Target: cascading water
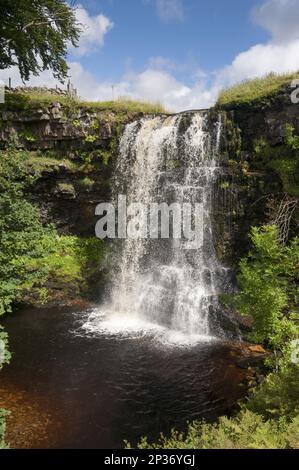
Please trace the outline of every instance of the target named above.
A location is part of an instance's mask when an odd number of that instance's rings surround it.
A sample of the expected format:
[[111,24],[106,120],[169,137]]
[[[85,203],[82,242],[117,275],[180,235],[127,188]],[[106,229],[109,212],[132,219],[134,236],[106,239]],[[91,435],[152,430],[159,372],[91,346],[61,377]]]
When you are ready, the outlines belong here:
[[210,132],[206,116],[200,112],[167,117],[163,116],[143,119],[126,126],[120,144],[120,152],[114,177],[113,188],[115,203],[119,194],[127,195],[127,204],[140,203],[148,206],[152,203],[201,203],[203,210],[203,243],[201,248],[186,249],[186,239],[137,239],[127,238],[122,241],[119,269],[114,276],[109,299],[102,307],[92,312],[84,326],[89,332],[126,333],[154,332],[173,341],[195,341],[211,338],[213,312],[217,311],[217,297],[227,271],[218,263],[214,248],[211,217],[213,193],[213,187],[218,170],[217,161],[221,131],[221,120]]

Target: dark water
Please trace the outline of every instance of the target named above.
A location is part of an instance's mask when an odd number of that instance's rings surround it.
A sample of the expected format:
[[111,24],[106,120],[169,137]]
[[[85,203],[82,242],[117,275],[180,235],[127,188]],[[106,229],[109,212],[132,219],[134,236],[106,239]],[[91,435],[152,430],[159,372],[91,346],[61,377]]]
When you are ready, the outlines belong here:
[[[78,327],[82,314],[66,309],[22,311],[6,319],[5,326],[10,335],[10,344],[13,357],[10,365],[1,374],[1,404],[13,408],[13,414],[9,423],[9,434],[15,447],[100,448],[121,448],[124,438],[134,443],[143,434],[155,439],[161,431],[167,432],[173,427],[184,429],[186,421],[202,417],[212,421],[231,408],[232,403],[244,394],[244,389],[239,386],[245,372],[235,366],[238,350],[231,344],[218,343],[197,345],[191,349],[171,348],[155,345],[147,338],[137,340],[108,337],[78,337],[71,332]],[[37,435],[44,426],[46,434],[39,440]],[[14,402],[19,393],[21,398],[19,405]],[[31,418],[35,409],[37,417]],[[26,435],[28,425],[30,429]]]

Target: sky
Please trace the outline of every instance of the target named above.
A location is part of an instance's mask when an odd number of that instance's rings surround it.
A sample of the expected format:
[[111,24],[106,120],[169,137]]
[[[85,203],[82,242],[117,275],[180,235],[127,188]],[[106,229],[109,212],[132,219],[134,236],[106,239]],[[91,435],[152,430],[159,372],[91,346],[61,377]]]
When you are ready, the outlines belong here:
[[[206,108],[214,104],[221,89],[248,78],[253,78],[271,72],[283,73],[299,70],[299,0],[77,0],[76,15],[83,29],[78,49],[69,48],[68,59],[71,80],[82,98],[93,101],[124,97],[159,102],[172,111]],[[45,71],[38,77],[31,78],[28,85],[38,85],[55,86],[56,82],[49,71]],[[21,84],[17,68],[0,72],[0,80],[12,77],[14,86]]]

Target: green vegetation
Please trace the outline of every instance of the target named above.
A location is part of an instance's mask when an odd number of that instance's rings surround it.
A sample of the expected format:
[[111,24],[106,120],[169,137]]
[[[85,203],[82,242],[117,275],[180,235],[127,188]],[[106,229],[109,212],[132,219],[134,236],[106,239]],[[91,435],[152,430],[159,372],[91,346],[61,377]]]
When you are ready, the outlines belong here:
[[[75,112],[80,109],[84,108],[96,112],[104,111],[117,113],[121,115],[123,113],[133,113],[135,112],[149,114],[169,113],[158,103],[153,103],[134,100],[127,98],[118,99],[114,101],[100,102],[89,102],[78,99],[72,98],[66,95],[60,95],[48,93],[37,92],[31,91],[33,92],[6,92],[6,102],[0,106],[0,109],[6,109],[10,111],[19,110],[26,110],[30,111],[39,108],[47,108],[54,103],[58,102],[64,107],[66,111]],[[72,123],[76,127],[80,127],[80,121],[76,119]],[[95,122],[91,125],[94,130],[98,129],[98,124]]]
[[37,75],[44,70],[52,70],[54,77],[62,81],[67,78],[68,68],[66,61],[67,50],[70,44],[77,45],[81,28],[77,22],[75,12],[65,0],[21,0],[11,0],[7,2],[2,2],[0,14],[0,38],[1,42],[0,61],[0,69],[5,69],[17,65],[23,80],[28,80],[31,75]]
[[265,77],[248,80],[242,82],[229,88],[222,90],[219,95],[217,103],[220,106],[236,104],[249,104],[255,101],[259,101],[274,95],[284,86],[291,85],[291,81],[299,77],[299,71],[298,73],[286,74],[276,74],[272,73],[265,76]]
[[87,135],[85,139],[85,142],[88,143],[93,143],[97,140],[97,136],[93,135]]
[[49,155],[45,152],[44,154],[38,151],[34,152],[27,153],[27,158],[24,163],[29,174],[35,175],[37,178],[43,171],[48,170],[53,171],[58,170],[60,165],[62,165],[68,169],[72,171],[83,171],[83,169],[78,162],[71,160],[67,158],[58,158],[60,155],[54,156]]
[[[289,422],[273,420],[264,420],[263,417],[247,410],[241,412],[234,418],[221,417],[218,423],[214,424],[208,424],[204,422],[195,422],[188,425],[188,429],[186,433],[181,433],[173,430],[169,438],[161,435],[157,443],[152,444],[144,437],[137,446],[138,449],[287,449],[299,449],[299,416]],[[132,448],[128,444],[126,448]]]
[[81,178],[80,183],[79,181],[81,187],[86,190],[90,190],[92,189],[94,185],[94,181],[87,176],[82,179]]
[[294,134],[295,129],[292,125],[288,124],[285,127],[285,136],[283,145],[273,147],[262,138],[258,139],[254,142],[254,155],[255,159],[254,164],[257,168],[274,170],[279,176],[283,186],[284,191],[291,196],[299,197],[299,136]]
[[[149,443],[148,438],[142,438],[136,446],[141,449],[267,449],[299,449],[299,365],[291,361],[292,339],[298,337],[298,282],[299,248],[298,238],[291,240],[287,246],[281,246],[278,242],[278,232],[276,226],[265,226],[252,229],[251,236],[253,247],[247,258],[241,260],[238,280],[240,292],[232,297],[231,301],[226,297],[225,301],[233,305],[244,315],[251,315],[253,319],[253,330],[250,335],[251,339],[262,342],[272,351],[273,360],[268,362],[268,367],[274,367],[259,387],[251,390],[251,397],[244,403],[240,404],[241,408],[238,414],[231,418],[222,416],[217,423],[211,424],[201,421],[197,421],[188,425],[186,432],[172,431],[169,437],[162,435],[156,443]],[[127,448],[132,447],[127,443]]]
[[26,295],[34,290],[46,299],[45,289],[48,279],[66,283],[73,292],[82,292],[86,283],[86,279],[90,276],[99,269],[100,262],[104,252],[104,243],[96,239],[80,239],[76,237],[58,235],[53,226],[43,226],[40,221],[38,208],[24,198],[24,189],[33,182],[34,176],[28,172],[28,154],[11,149],[0,154],[0,242],[1,246],[0,257],[0,314],[11,311],[12,303],[21,302]]
[[25,132],[23,132],[19,134],[19,138],[20,137],[26,141],[29,142],[34,142],[36,141],[36,137],[32,134]]
[[5,441],[5,431],[6,429],[5,418],[8,414],[8,412],[6,410],[0,409],[0,449],[7,449],[8,447],[7,443]]
[[263,416],[266,419],[270,419],[274,418],[278,421],[288,420],[289,421],[299,416],[299,399],[298,395],[299,385],[299,365],[293,364],[288,360],[284,360],[279,369],[269,374],[259,387],[255,390],[253,395],[246,404],[246,408],[251,411]]
[[252,228],[251,237],[254,248],[247,258],[241,260],[238,281],[240,292],[233,297],[232,303],[241,314],[253,316],[254,326],[249,339],[266,344],[277,352],[285,352],[285,347],[299,332],[294,319],[296,312],[296,307],[298,292],[299,241],[296,237],[286,247],[278,243],[278,231],[276,226],[265,226],[260,228]]

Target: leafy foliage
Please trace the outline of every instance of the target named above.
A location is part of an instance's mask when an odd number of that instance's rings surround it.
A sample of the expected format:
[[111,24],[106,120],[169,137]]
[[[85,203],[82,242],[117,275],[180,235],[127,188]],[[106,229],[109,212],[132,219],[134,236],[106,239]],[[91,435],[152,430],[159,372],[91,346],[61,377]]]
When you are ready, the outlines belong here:
[[299,150],[299,136],[294,135],[294,130],[295,130],[293,126],[289,124],[287,124],[285,130],[285,141],[289,148],[296,151],[297,150]]
[[0,449],[7,449],[8,447],[7,443],[5,441],[5,428],[6,430],[5,417],[9,414],[6,410],[0,409]]
[[[145,437],[137,444],[138,449],[272,449],[299,448],[299,417],[294,418],[290,422],[273,420],[265,420],[262,416],[247,410],[243,410],[239,415],[234,418],[221,417],[218,423],[214,424],[208,424],[204,422],[195,422],[188,425],[188,429],[186,433],[181,433],[173,430],[170,437],[166,437],[162,434],[157,443],[151,444]],[[130,444],[126,446],[130,449]]]
[[253,397],[249,399],[246,408],[262,415],[266,418],[274,418],[279,419],[283,416],[289,421],[299,415],[299,365],[288,362],[283,365],[278,371],[270,373],[256,391]]
[[297,238],[291,241],[289,245],[283,246],[278,243],[278,234],[276,226],[264,226],[260,228],[252,228],[251,237],[254,249],[247,258],[243,259],[240,264],[240,273],[238,277],[239,293],[234,296],[232,303],[243,315],[252,315],[254,322],[253,331],[249,338],[258,342],[264,342],[273,348],[281,351],[285,349],[285,345],[299,332],[292,318],[296,313],[296,306],[298,291],[299,244]]
[[76,19],[75,12],[65,0],[21,0],[12,0],[8,2],[2,0],[0,12],[0,38],[1,42],[0,61],[0,69],[5,69],[12,66],[17,65],[23,80],[28,80],[31,74],[37,75],[43,70],[52,69],[54,76],[62,81],[67,75],[68,67],[66,61],[67,50],[69,43],[76,47],[81,29]]
[[273,170],[280,178],[284,191],[291,196],[299,197],[299,136],[295,135],[295,130],[293,126],[288,123],[285,127],[285,131],[284,142],[280,145],[271,146],[264,138],[255,139],[253,148],[254,164],[254,168],[265,170]]
[[71,288],[78,292],[83,289],[88,276],[92,276],[99,268],[104,252],[104,242],[96,239],[83,239],[73,236],[59,236],[53,226],[43,226],[40,221],[39,209],[24,198],[24,189],[33,182],[34,176],[28,173],[28,156],[25,151],[23,153],[10,149],[9,151],[0,153],[0,294],[0,314],[10,311],[13,302],[21,301],[26,293],[30,292],[33,288],[37,288],[43,298],[46,299],[45,285],[48,279],[69,283]]
[[9,152],[1,152],[0,167],[0,244],[1,248],[0,255],[0,314],[10,310],[12,301],[17,297],[18,293],[21,289],[28,288],[38,281],[45,278],[46,273],[42,270],[33,269],[32,265],[32,261],[42,256],[41,248],[38,241],[48,229],[44,229],[39,220],[39,214],[38,209],[28,202],[23,199],[23,188],[30,183],[31,178],[26,174],[25,167],[26,154],[18,154],[11,149]]

